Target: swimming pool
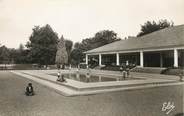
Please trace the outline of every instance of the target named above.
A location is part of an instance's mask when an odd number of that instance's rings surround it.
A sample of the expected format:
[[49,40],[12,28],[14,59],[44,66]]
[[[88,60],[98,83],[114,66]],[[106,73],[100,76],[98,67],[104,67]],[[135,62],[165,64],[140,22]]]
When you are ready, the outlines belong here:
[[[135,78],[131,77],[124,79],[123,76],[112,76],[108,75],[96,74],[91,74],[75,73],[65,73],[61,75],[65,78],[74,80],[87,83],[100,82],[116,81],[132,80],[140,80],[140,78]],[[51,74],[49,75],[57,76],[57,74],[55,73]]]

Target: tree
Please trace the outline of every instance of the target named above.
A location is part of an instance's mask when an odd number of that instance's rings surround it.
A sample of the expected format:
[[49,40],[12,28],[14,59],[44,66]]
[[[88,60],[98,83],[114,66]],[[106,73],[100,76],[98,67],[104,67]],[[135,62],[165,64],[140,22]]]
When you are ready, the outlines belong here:
[[4,46],[0,47],[0,63],[6,64],[9,63],[10,59],[9,58],[10,53],[8,48],[7,47],[3,45]]
[[100,31],[96,33],[94,37],[87,38],[82,40],[82,41],[80,44],[79,42],[75,43],[74,48],[72,52],[72,62],[78,63],[84,59],[85,55],[84,56],[83,52],[89,50],[99,47],[100,47],[107,44],[111,43],[115,41],[119,41],[121,39],[119,38],[118,38],[116,33],[114,31],[104,30],[102,31]]
[[73,45],[73,42],[70,40],[66,39],[65,41],[65,45],[68,56],[68,63],[71,64],[71,53]]
[[60,65],[64,66],[67,62],[68,64],[68,55],[66,50],[65,43],[63,36],[62,36],[59,41],[58,46],[57,44],[57,49],[55,61],[57,65],[58,68],[60,68]]
[[90,38],[87,38],[82,41],[81,45],[82,49],[86,51],[92,49],[105,45],[111,43],[115,41],[119,41],[121,39],[119,38],[118,38],[116,33],[114,31],[104,30],[102,31],[100,31],[96,33],[94,37]]
[[81,48],[81,44],[78,42],[76,44],[75,42],[74,48],[71,53],[71,63],[75,65],[78,65],[82,60],[82,59],[84,56],[83,52]]
[[24,46],[25,45],[21,44],[19,45],[19,49],[17,49],[21,52],[25,51],[24,50]]
[[97,43],[96,44],[95,48],[97,46],[101,46],[107,44],[112,43],[112,42],[120,40],[120,38],[118,38],[116,33],[114,31],[104,30],[102,31],[100,31],[96,33],[92,40],[93,40],[93,43]]
[[152,21],[147,21],[147,22],[143,24],[145,25],[141,25],[141,30],[138,34],[137,37],[139,37],[153,32],[156,31],[169,27],[171,27],[175,24],[172,22],[170,22],[165,19],[166,20],[159,20],[157,24],[155,21],[150,22]]
[[76,65],[80,65],[78,64],[82,61],[83,55],[82,51],[79,49],[73,49],[71,53],[71,57],[72,59],[71,60],[72,64]]
[[37,63],[41,65],[46,65],[46,66],[50,64],[54,64],[55,63],[55,59],[57,47],[58,37],[57,33],[53,31],[49,24],[46,25],[42,27],[36,26],[32,29],[33,31],[29,39],[29,42],[27,42],[27,47],[30,52],[29,53],[29,57],[32,61],[32,63]]

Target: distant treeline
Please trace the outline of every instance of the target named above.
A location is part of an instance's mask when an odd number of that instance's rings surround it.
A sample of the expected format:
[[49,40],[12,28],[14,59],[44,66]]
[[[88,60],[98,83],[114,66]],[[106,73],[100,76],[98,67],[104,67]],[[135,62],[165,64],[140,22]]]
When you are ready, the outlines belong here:
[[[57,43],[58,45],[59,39],[58,34],[54,31],[53,30],[50,25],[46,24],[48,25],[42,26],[44,27],[36,26],[34,27],[28,41],[25,45],[21,44],[20,45],[18,49],[14,49],[8,48],[4,45],[0,45],[0,64],[32,64],[47,65],[51,65],[55,64],[55,60],[57,48]],[[106,44],[112,43],[112,42],[121,40],[114,31],[110,30],[103,30],[98,32],[92,37],[86,38],[79,42],[74,43],[70,40],[66,38],[64,38],[66,50],[67,50],[68,58],[68,63],[66,64],[71,64],[76,65],[80,63],[80,62],[84,62],[85,57],[83,53],[85,51],[93,49],[102,46]],[[148,21],[142,25],[141,24],[141,29],[137,36],[139,37],[144,35],[164,28],[173,26],[173,22],[169,22],[166,20],[159,20],[157,24],[155,21]]]

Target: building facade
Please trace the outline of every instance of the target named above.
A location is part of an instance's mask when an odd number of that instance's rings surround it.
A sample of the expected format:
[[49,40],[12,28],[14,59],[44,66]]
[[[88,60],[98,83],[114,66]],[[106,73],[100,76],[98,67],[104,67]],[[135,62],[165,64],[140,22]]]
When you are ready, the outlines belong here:
[[121,65],[128,62],[129,63],[134,64],[140,67],[184,67],[184,25],[178,25],[180,26],[176,26],[167,28],[139,37],[134,37],[124,40],[114,42],[95,49],[90,50],[85,52],[86,56],[86,64],[96,63],[100,66],[105,65]]

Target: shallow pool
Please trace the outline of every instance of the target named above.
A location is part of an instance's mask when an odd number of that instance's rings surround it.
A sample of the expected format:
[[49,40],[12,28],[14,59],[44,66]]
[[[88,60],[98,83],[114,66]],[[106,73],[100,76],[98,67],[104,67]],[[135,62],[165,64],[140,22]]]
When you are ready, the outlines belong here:
[[[69,73],[65,74],[62,74],[63,77],[66,78],[82,82],[90,83],[95,82],[104,82],[113,81],[117,81],[132,80],[140,80],[140,78],[131,78],[133,77],[125,78],[125,79],[121,76],[112,76],[114,77],[107,75],[91,74],[85,74],[75,73],[77,74],[73,73]],[[50,74],[50,75],[57,76],[57,75],[55,72],[54,74]]]

